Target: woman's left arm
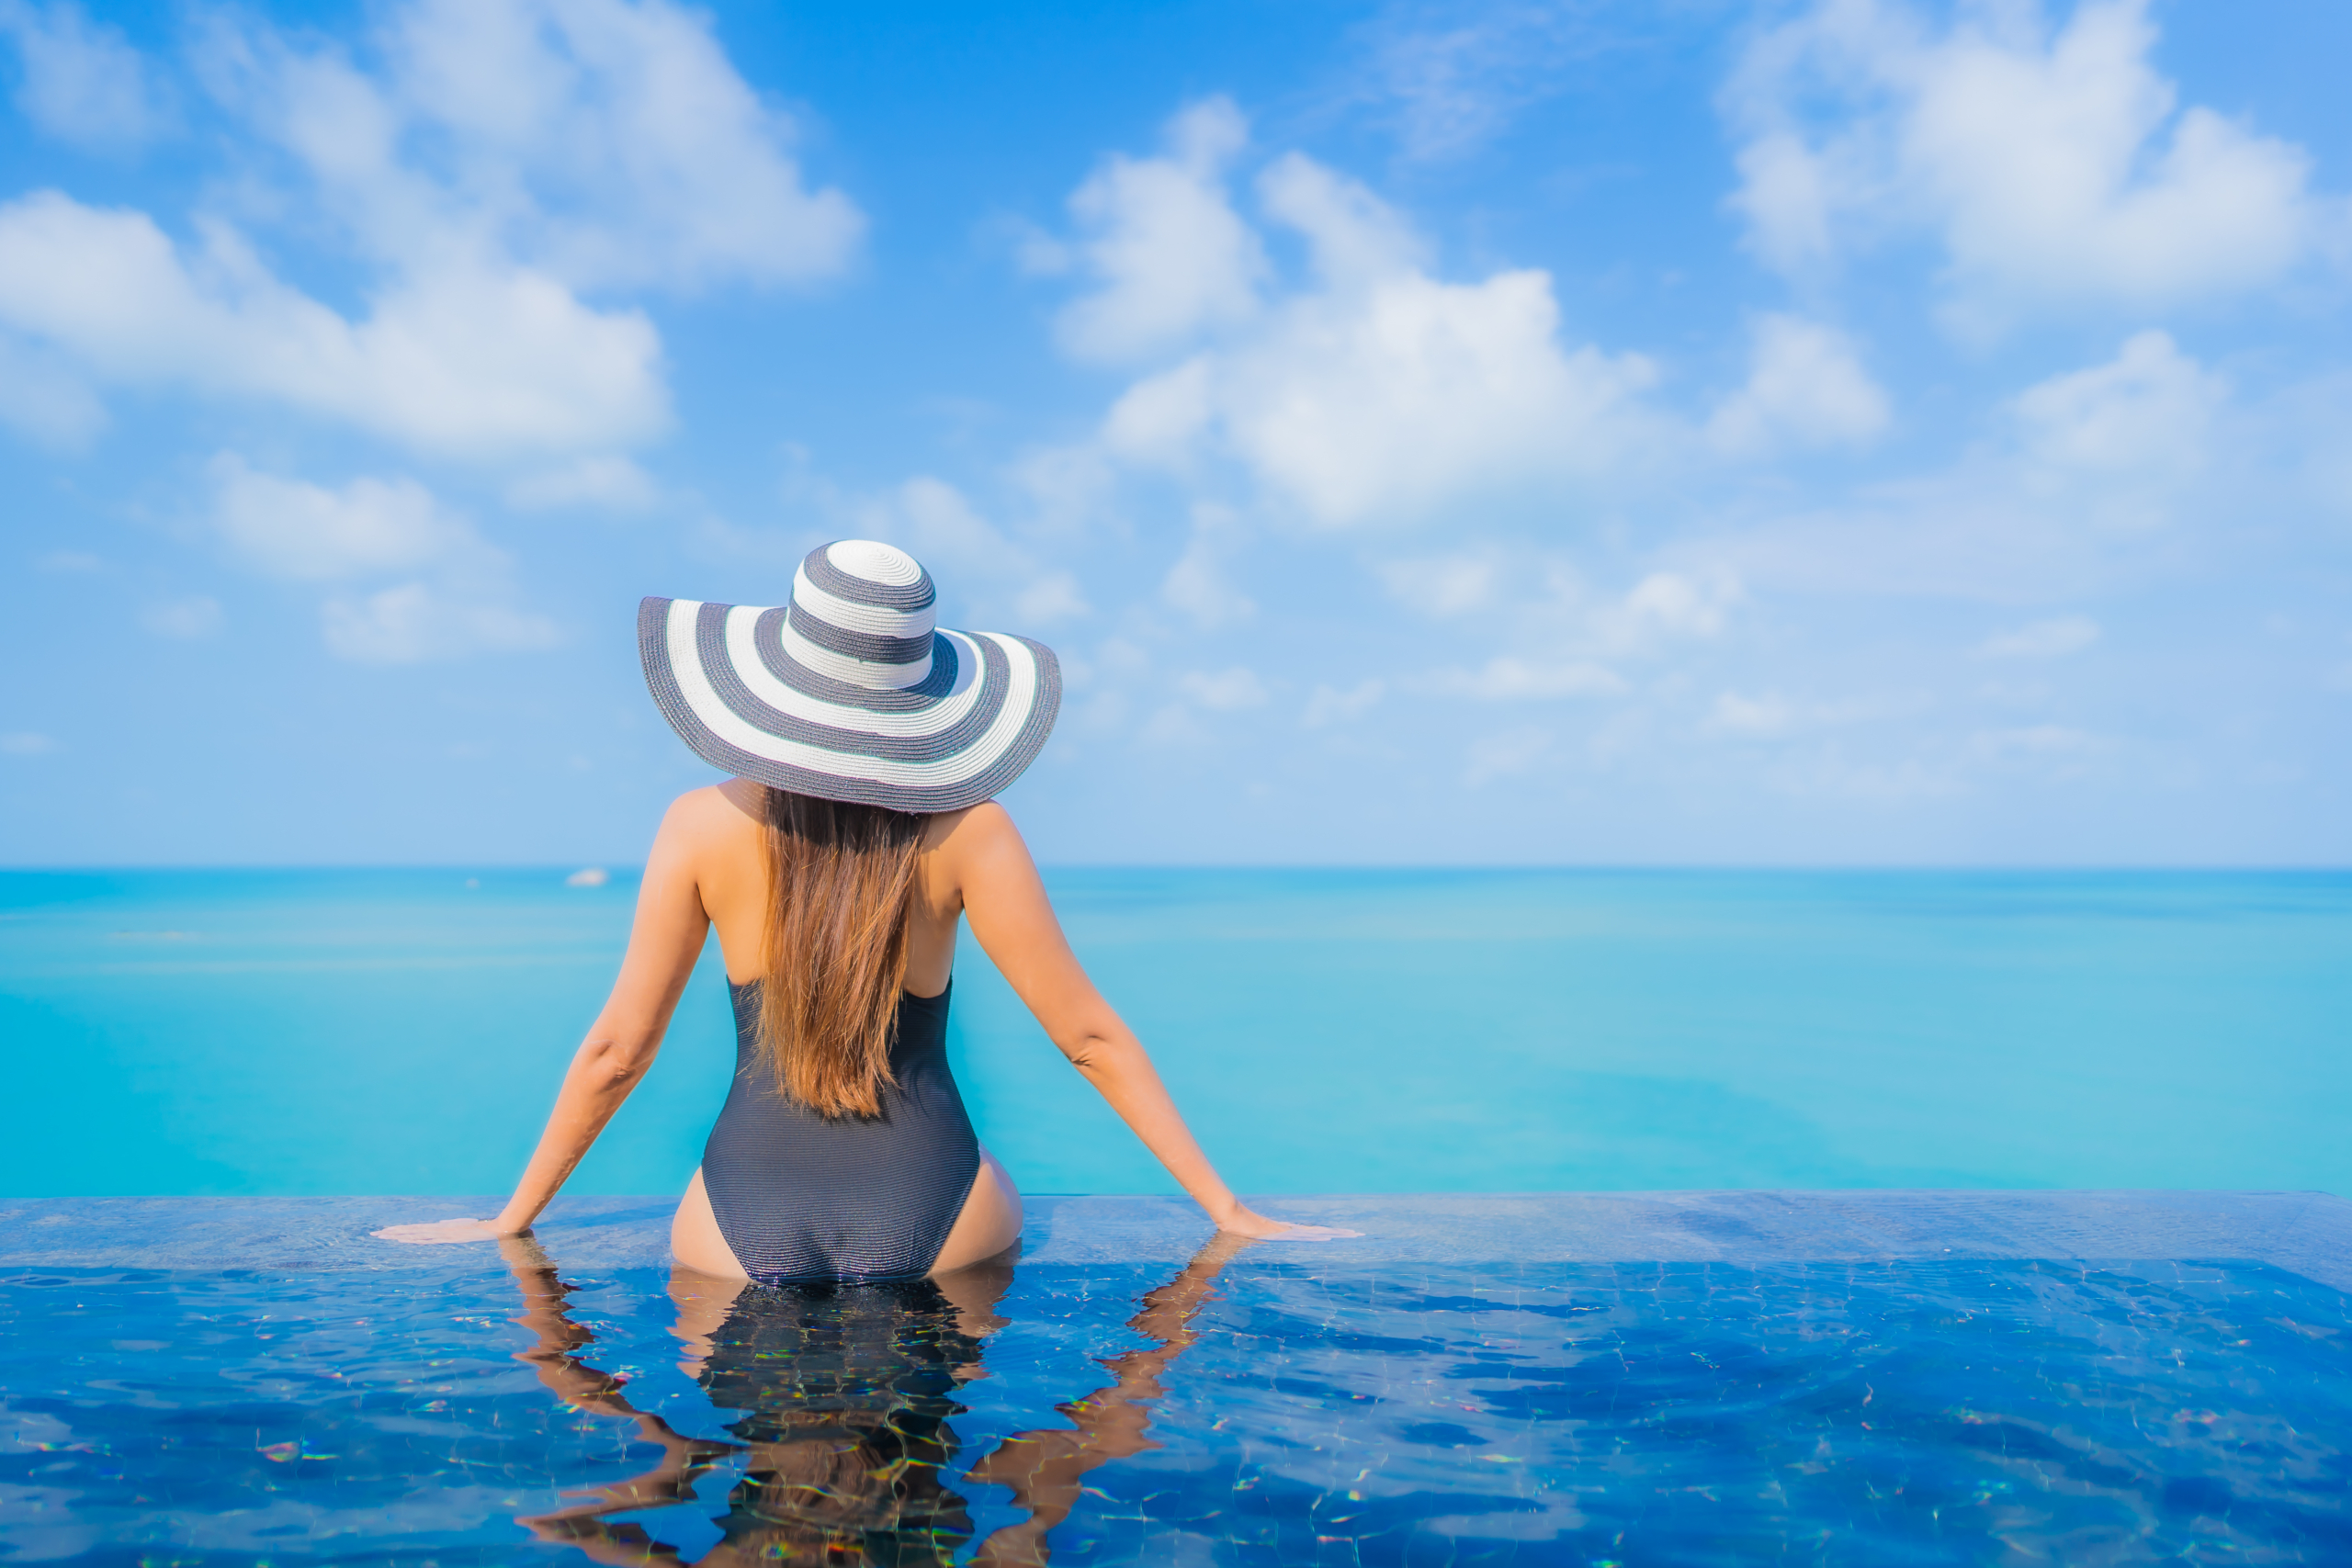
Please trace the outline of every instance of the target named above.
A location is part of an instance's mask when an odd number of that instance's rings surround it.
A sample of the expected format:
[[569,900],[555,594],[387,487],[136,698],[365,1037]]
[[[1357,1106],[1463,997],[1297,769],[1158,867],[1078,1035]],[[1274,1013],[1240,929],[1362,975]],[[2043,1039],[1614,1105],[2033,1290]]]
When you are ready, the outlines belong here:
[[387,1240],[423,1242],[470,1241],[526,1232],[564,1183],[651,1065],[706,939],[709,924],[692,867],[695,808],[690,795],[672,806],[648,857],[627,953],[611,995],[571,1061],[541,1138],[513,1196],[496,1217],[388,1227],[374,1234]]

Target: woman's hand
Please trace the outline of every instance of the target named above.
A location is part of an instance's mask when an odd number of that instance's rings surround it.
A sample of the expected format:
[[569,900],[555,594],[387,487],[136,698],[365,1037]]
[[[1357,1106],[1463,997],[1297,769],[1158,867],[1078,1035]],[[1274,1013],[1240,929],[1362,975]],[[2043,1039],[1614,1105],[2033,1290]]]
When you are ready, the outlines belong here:
[[1363,1233],[1351,1229],[1298,1224],[1271,1219],[1237,1203],[1232,1211],[1218,1219],[1219,1230],[1249,1237],[1270,1240],[1326,1241],[1361,1236]]
[[494,1219],[453,1218],[429,1223],[392,1225],[370,1233],[377,1238],[393,1242],[424,1245],[492,1241],[510,1233],[500,1231]]

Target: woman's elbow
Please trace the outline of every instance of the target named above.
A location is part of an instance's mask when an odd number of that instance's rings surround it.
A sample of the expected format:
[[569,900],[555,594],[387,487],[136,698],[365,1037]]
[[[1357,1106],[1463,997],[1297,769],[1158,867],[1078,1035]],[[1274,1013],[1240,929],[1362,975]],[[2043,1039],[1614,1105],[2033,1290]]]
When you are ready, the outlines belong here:
[[626,1093],[643,1078],[651,1065],[659,1040],[614,1036],[591,1038],[584,1042],[575,1060],[573,1071],[590,1087],[603,1093]]
[[1112,1033],[1088,1031],[1057,1043],[1073,1066],[1090,1077],[1125,1066],[1142,1055],[1142,1046],[1131,1038]]

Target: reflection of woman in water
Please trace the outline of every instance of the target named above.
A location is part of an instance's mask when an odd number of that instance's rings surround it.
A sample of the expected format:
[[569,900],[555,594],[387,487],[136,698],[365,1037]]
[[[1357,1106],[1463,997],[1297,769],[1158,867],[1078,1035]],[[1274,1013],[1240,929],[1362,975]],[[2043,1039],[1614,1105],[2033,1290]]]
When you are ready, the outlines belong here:
[[612,995],[574,1059],[519,1188],[495,1218],[392,1227],[378,1234],[394,1241],[470,1241],[526,1232],[650,1066],[710,929],[716,927],[735,1005],[740,1067],[673,1224],[676,1260],[715,1280],[786,1281],[913,1279],[955,1270],[1005,1252],[1021,1232],[1020,1198],[1005,1170],[978,1144],[945,1058],[944,1033],[956,934],[963,919],[1047,1033],[1220,1228],[1248,1237],[1330,1235],[1260,1216],[1235,1199],[1193,1136],[1139,1041],[1096,990],[1070,952],[1019,833],[993,798],[1041,749],[1058,705],[1058,669],[1049,649],[1018,637],[934,629],[932,580],[913,559],[887,545],[846,540],[811,551],[796,575],[790,604],[768,609],[649,598],[640,610],[639,649],[655,702],[691,749],[736,776],[679,798],[650,852],[628,948]]
[[[573,1545],[599,1562],[682,1565],[684,1559],[639,1525],[606,1523],[611,1515],[691,1501],[695,1481],[724,1459],[740,1454],[744,1474],[731,1490],[721,1540],[699,1560],[702,1568],[752,1562],[946,1564],[974,1531],[955,1479],[959,1446],[949,1421],[967,1408],[956,1398],[962,1383],[982,1376],[980,1338],[1003,1322],[991,1312],[1012,1277],[1009,1264],[984,1265],[936,1280],[768,1291],[725,1286],[681,1269],[673,1280],[687,1370],[719,1408],[741,1411],[729,1443],[686,1438],[628,1401],[618,1382],[578,1359],[594,1337],[569,1319],[554,1266],[527,1238],[507,1238],[503,1244],[538,1343],[520,1355],[567,1404],[631,1422],[664,1452],[660,1464],[632,1479],[588,1490],[565,1508],[517,1520],[545,1542]],[[1159,1344],[1104,1360],[1113,1382],[1058,1407],[1076,1427],[1022,1432],[969,1466],[969,1480],[1009,1488],[1027,1518],[990,1534],[969,1561],[989,1566],[1045,1563],[1046,1533],[1072,1510],[1088,1471],[1149,1448],[1148,1402],[1160,1395],[1159,1375],[1193,1340],[1189,1325],[1227,1261],[1254,1240],[1221,1233],[1170,1283],[1149,1293],[1128,1325]]]

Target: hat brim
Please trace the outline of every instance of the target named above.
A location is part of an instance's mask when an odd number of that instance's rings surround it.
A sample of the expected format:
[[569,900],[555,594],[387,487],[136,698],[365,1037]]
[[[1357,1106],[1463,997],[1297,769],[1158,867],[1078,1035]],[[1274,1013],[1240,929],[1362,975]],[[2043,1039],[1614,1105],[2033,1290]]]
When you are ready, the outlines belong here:
[[786,609],[648,597],[641,603],[638,639],[648,685],[658,707],[692,750],[717,767],[778,789],[918,814],[958,810],[989,799],[1019,777],[1042,749],[1058,713],[1059,666],[1050,649],[1028,639],[995,633],[937,630],[928,678],[911,688],[875,689],[833,678],[792,657],[783,643]]

